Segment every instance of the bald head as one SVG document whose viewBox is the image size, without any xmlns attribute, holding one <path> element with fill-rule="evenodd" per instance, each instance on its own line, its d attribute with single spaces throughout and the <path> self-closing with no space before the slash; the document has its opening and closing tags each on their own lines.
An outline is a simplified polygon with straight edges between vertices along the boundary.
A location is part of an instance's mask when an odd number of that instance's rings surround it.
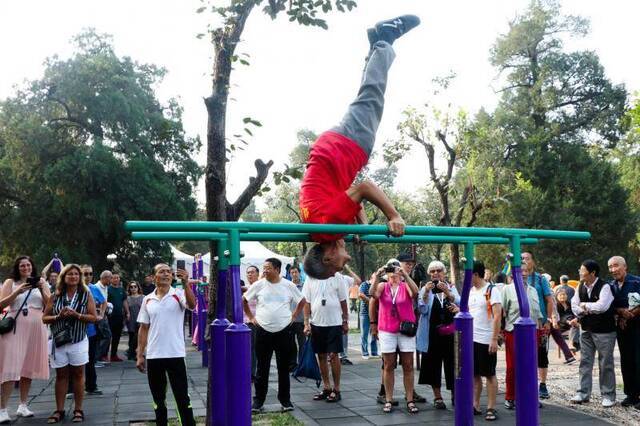
<svg viewBox="0 0 640 426">
<path fill-rule="evenodd" d="M 621 283 L 624 282 L 627 272 L 627 266 L 626 262 L 624 258 L 620 256 L 612 256 L 608 261 L 608 270 L 615 280 Z"/>
</svg>

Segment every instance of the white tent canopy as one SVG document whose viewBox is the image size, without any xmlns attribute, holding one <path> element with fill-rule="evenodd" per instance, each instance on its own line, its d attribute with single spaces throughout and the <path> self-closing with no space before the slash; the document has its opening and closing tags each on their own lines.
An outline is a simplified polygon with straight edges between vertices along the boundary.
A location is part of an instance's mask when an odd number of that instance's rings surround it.
<svg viewBox="0 0 640 426">
<path fill-rule="evenodd" d="M 294 261 L 293 257 L 283 256 L 272 251 L 267 248 L 259 242 L 255 241 L 241 241 L 240 246 L 242 255 L 240 269 L 241 275 L 241 279 L 246 280 L 246 268 L 252 265 L 258 266 L 259 269 L 262 270 L 262 265 L 267 258 L 277 258 L 282 262 L 281 275 L 285 275 L 287 265 L 293 265 Z M 174 259 L 172 265 L 175 270 L 178 260 L 185 260 L 186 269 L 191 276 L 194 259 L 193 255 L 190 255 L 179 250 L 174 246 L 170 244 Z M 211 261 L 210 253 L 202 255 L 204 275 L 208 275 Z"/>
<path fill-rule="evenodd" d="M 294 261 L 294 257 L 289 257 L 278 254 L 270 250 L 258 241 L 241 241 L 240 246 L 242 255 L 241 260 L 240 271 L 242 280 L 246 280 L 246 269 L 252 265 L 258 266 L 259 269 L 262 270 L 262 265 L 267 258 L 277 258 L 282 262 L 281 275 L 285 275 L 287 265 L 293 265 Z M 203 257 L 204 264 L 207 265 L 211 263 L 210 253 L 206 253 Z"/>
</svg>

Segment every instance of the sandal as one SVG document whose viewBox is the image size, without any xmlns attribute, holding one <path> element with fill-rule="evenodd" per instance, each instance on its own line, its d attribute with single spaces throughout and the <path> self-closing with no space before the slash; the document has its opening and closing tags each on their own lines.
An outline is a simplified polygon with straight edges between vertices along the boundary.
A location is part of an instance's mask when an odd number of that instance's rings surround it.
<svg viewBox="0 0 640 426">
<path fill-rule="evenodd" d="M 485 419 L 487 421 L 493 421 L 497 420 L 497 411 L 494 409 L 492 408 L 488 408 L 486 412 Z"/>
<path fill-rule="evenodd" d="M 322 392 L 319 393 L 313 396 L 313 400 L 317 401 L 321 400 L 325 400 L 331 394 L 332 390 L 330 389 L 323 389 Z"/>
<path fill-rule="evenodd" d="M 473 413 L 475 417 L 477 415 L 481 415 L 483 414 L 481 410 L 479 410 L 474 407 L 473 409 Z"/>
<path fill-rule="evenodd" d="M 388 414 L 392 412 L 392 408 L 393 406 L 391 402 L 390 401 L 386 401 L 383 407 L 383 412 Z"/>
<path fill-rule="evenodd" d="M 408 401 L 407 404 L 407 409 L 409 414 L 417 414 L 419 411 L 414 401 Z"/>
<path fill-rule="evenodd" d="M 446 410 L 447 407 L 442 398 L 438 398 L 434 400 L 434 405 L 435 409 L 444 410 Z"/>
<path fill-rule="evenodd" d="M 64 419 L 65 415 L 65 411 L 63 410 L 55 410 L 52 415 L 48 417 L 47 422 L 49 424 L 59 423 L 60 422 Z"/>
<path fill-rule="evenodd" d="M 72 423 L 77 423 L 84 422 L 85 419 L 84 414 L 82 410 L 74 410 L 73 412 Z"/>
<path fill-rule="evenodd" d="M 341 400 L 341 396 L 340 391 L 333 389 L 327 397 L 326 400 L 326 402 L 331 403 L 333 403 Z"/>
</svg>

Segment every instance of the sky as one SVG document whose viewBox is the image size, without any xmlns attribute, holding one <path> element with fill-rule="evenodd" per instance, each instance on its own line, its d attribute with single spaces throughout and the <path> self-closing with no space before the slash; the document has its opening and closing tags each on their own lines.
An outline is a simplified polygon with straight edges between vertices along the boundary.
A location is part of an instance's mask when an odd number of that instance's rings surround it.
<svg viewBox="0 0 640 426">
<path fill-rule="evenodd" d="M 242 130 L 242 117 L 250 116 L 263 124 L 249 141 L 248 149 L 235 155 L 228 172 L 228 198 L 232 203 L 255 173 L 254 158 L 275 161 L 272 170 L 283 170 L 299 129 L 309 129 L 319 133 L 336 124 L 357 92 L 363 61 L 368 49 L 366 29 L 378 21 L 407 13 L 419 15 L 423 23 L 394 44 L 397 56 L 389 76 L 384 115 L 378 133 L 376 148 L 398 137 L 397 125 L 402 117 L 402 111 L 410 106 L 420 107 L 432 99 L 432 79 L 455 71 L 457 77 L 447 94 L 436 99 L 442 108 L 449 104 L 473 114 L 481 107 L 491 110 L 497 103 L 498 74 L 489 63 L 489 51 L 497 36 L 506 32 L 510 21 L 527 6 L 528 0 L 448 0 L 359 0 L 359 7 L 350 13 L 327 15 L 329 30 L 302 27 L 281 17 L 274 21 L 255 9 L 248 21 L 237 52 L 249 54 L 250 67 L 240 66 L 233 72 L 227 123 L 229 136 Z M 198 0 L 57 0 L 2 0 L 0 4 L 0 99 L 12 96 L 15 87 L 42 76 L 44 59 L 56 54 L 63 58 L 72 55 L 70 39 L 84 28 L 93 27 L 99 32 L 111 34 L 117 54 L 165 67 L 168 73 L 157 92 L 160 99 L 177 98 L 184 109 L 183 119 L 186 133 L 206 141 L 206 111 L 202 100 L 211 92 L 212 48 L 206 37 L 200 40 L 195 36 L 218 22 L 211 13 L 196 14 L 195 10 L 203 4 Z M 567 50 L 593 50 L 598 54 L 609 78 L 615 83 L 624 83 L 631 93 L 640 90 L 640 56 L 633 53 L 640 35 L 637 19 L 640 14 L 640 2 L 624 0 L 563 0 L 563 12 L 582 16 L 591 20 L 591 33 L 583 39 L 566 41 Z M 424 151 L 416 149 L 400 162 L 396 188 L 409 192 L 425 185 L 428 180 Z M 192 156 L 201 164 L 206 163 L 205 147 Z M 204 186 L 202 182 L 197 189 L 198 201 L 204 204 Z"/>
</svg>

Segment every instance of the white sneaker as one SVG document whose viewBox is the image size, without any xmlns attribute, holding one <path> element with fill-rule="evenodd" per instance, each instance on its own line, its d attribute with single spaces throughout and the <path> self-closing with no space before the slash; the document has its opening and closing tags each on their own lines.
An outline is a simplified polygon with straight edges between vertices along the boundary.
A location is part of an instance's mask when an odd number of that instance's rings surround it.
<svg viewBox="0 0 640 426">
<path fill-rule="evenodd" d="M 33 417 L 34 413 L 30 410 L 26 404 L 20 404 L 16 412 L 17 416 L 22 417 Z"/>
<path fill-rule="evenodd" d="M 616 403 L 614 399 L 613 401 L 607 398 L 603 398 L 602 401 L 602 407 L 607 408 L 609 408 L 615 406 Z"/>
<path fill-rule="evenodd" d="M 11 418 L 10 417 L 7 409 L 0 409 L 0 424 L 8 423 L 11 422 Z"/>
<path fill-rule="evenodd" d="M 369 355 L 362 355 L 362 357 L 364 360 L 368 360 L 369 359 Z"/>
<path fill-rule="evenodd" d="M 576 394 L 576 395 L 572 397 L 569 401 L 574 404 L 581 404 L 589 401 L 587 400 L 589 399 L 583 399 L 581 395 Z"/>
</svg>

